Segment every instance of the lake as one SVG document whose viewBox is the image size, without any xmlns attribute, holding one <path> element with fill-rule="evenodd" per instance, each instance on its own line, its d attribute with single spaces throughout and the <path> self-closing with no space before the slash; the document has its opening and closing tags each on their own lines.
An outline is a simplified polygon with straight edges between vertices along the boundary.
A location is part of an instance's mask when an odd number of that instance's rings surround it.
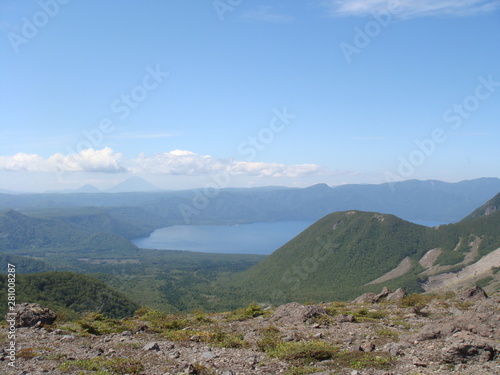
<svg viewBox="0 0 500 375">
<path fill-rule="evenodd" d="M 131 241 L 140 248 L 153 249 L 178 250 L 188 250 L 202 252 L 251 254 L 269 254 L 283 245 L 311 225 L 313 221 L 283 221 L 270 223 L 255 223 L 229 226 L 219 225 L 176 225 L 157 229 L 148 237 L 138 238 Z"/>
</svg>

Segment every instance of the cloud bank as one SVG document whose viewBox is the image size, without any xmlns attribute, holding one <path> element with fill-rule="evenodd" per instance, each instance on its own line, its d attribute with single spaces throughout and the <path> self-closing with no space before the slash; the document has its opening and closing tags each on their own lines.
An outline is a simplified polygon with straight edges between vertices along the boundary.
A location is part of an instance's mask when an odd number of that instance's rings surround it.
<svg viewBox="0 0 500 375">
<path fill-rule="evenodd" d="M 152 156 L 141 154 L 136 158 L 126 159 L 119 153 L 115 153 L 111 148 L 107 147 L 100 150 L 87 149 L 75 154 L 65 155 L 58 153 L 46 158 L 36 154 L 19 153 L 12 156 L 0 156 L 0 170 L 9 171 L 42 172 L 53 172 L 57 171 L 68 172 L 130 173 L 135 174 L 168 175 L 198 176 L 212 174 L 222 171 L 239 176 L 276 177 L 298 177 L 315 174 L 329 174 L 331 171 L 314 164 L 287 165 L 279 163 L 271 163 L 240 161 L 232 159 L 221 159 L 213 156 L 197 154 L 189 151 L 181 150 L 159 153 Z"/>
<path fill-rule="evenodd" d="M 398 16 L 402 18 L 411 18 L 442 15 L 447 16 L 469 16 L 481 13 L 492 12 L 500 7 L 500 0 L 329 0 L 324 2 L 328 9 L 331 16 L 363 16 L 381 12 L 396 6 L 399 8 Z"/>
</svg>

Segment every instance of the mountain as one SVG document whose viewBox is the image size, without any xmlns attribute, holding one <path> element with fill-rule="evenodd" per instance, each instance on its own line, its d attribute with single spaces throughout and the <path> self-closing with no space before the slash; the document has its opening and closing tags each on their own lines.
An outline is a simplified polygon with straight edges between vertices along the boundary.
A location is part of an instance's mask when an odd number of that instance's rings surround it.
<svg viewBox="0 0 500 375">
<path fill-rule="evenodd" d="M 391 215 L 372 212 L 352 211 L 335 212 L 321 219 L 249 270 L 224 281 L 226 288 L 251 300 L 278 303 L 297 301 L 302 302 L 353 298 L 361 293 L 379 291 L 384 284 L 393 289 L 401 287 L 411 292 L 457 287 L 476 282 L 494 285 L 500 284 L 500 211 L 493 211 L 492 207 L 496 207 L 500 194 L 478 210 L 490 213 L 469 217 L 457 223 L 431 228 L 415 224 Z"/>
<path fill-rule="evenodd" d="M 44 193 L 46 194 L 64 194 L 85 193 L 100 193 L 101 191 L 97 188 L 92 185 L 88 184 L 86 184 L 76 189 L 53 190 L 49 190 Z"/>
<path fill-rule="evenodd" d="M 34 274 L 16 275 L 16 303 L 29 302 L 39 303 L 54 310 L 65 314 L 76 315 L 75 313 L 98 312 L 112 318 L 121 318 L 132 315 L 139 306 L 123 295 L 100 281 L 89 276 L 68 272 L 48 272 Z M 0 275 L 0 298 L 6 300 L 7 282 L 7 275 Z M 5 315 L 7 306 L 0 306 L 0 317 Z"/>
<path fill-rule="evenodd" d="M 492 214 L 500 210 L 500 193 L 493 198 L 477 209 L 469 215 L 466 219 L 472 219 Z"/>
<path fill-rule="evenodd" d="M 93 233 L 75 225 L 55 219 L 46 218 L 44 219 L 28 216 L 14 210 L 8 209 L 0 213 L 0 251 L 44 250 L 59 251 L 84 250 L 89 252 L 96 251 L 104 251 L 120 249 L 127 250 L 137 250 L 137 247 L 123 237 L 113 233 L 95 232 Z"/>
<path fill-rule="evenodd" d="M 42 219 L 55 219 L 65 223 L 75 225 L 78 229 L 94 233 L 104 232 L 116 234 L 123 237 L 130 239 L 147 236 L 157 228 L 168 225 L 166 221 L 143 209 L 138 207 L 70 207 L 68 208 L 60 208 L 29 210 L 25 211 L 26 215 Z"/>
<path fill-rule="evenodd" d="M 84 193 L 97 193 L 101 192 L 99 189 L 94 186 L 89 184 L 86 184 L 75 190 L 75 192 Z"/>
<path fill-rule="evenodd" d="M 425 181 L 413 180 L 375 185 L 345 185 L 333 187 L 323 184 L 316 185 L 306 188 L 287 188 L 281 187 L 236 189 L 232 188 L 206 191 L 202 189 L 175 191 L 151 191 L 159 189 L 141 179 L 129 181 L 132 186 L 114 187 L 119 191 L 148 190 L 148 192 L 97 193 L 37 194 L 26 194 L 18 195 L 0 194 L 0 209 L 10 208 L 18 210 L 71 207 L 136 207 L 147 211 L 151 216 L 160 218 L 164 225 L 185 224 L 206 224 L 219 225 L 290 220 L 318 220 L 331 212 L 353 210 L 387 213 L 395 215 L 405 220 L 432 226 L 459 221 L 500 191 L 500 178 L 483 178 L 474 180 L 449 183 L 438 181 Z"/>
<path fill-rule="evenodd" d="M 106 192 L 113 193 L 145 192 L 160 191 L 160 188 L 150 183 L 144 179 L 139 177 L 131 177 L 106 190 Z"/>
</svg>

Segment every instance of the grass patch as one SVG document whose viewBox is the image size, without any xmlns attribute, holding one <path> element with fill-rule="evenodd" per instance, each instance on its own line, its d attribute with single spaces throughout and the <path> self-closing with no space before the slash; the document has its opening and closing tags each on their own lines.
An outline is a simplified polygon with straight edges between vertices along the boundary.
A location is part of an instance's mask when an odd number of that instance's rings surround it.
<svg viewBox="0 0 500 375">
<path fill-rule="evenodd" d="M 265 315 L 266 313 L 260 305 L 254 302 L 252 302 L 248 307 L 231 312 L 226 316 L 226 320 L 231 321 L 242 321 L 252 319 L 256 317 Z"/>
<path fill-rule="evenodd" d="M 216 375 L 216 372 L 213 370 L 207 367 L 197 363 L 191 365 L 189 371 L 190 374 L 205 375 Z"/>
<path fill-rule="evenodd" d="M 319 369 L 315 367 L 309 366 L 302 367 L 290 366 L 285 373 L 285 375 L 305 375 L 313 373 L 316 373 L 320 371 Z"/>
<path fill-rule="evenodd" d="M 279 329 L 274 326 L 270 326 L 265 328 L 260 329 L 260 333 L 261 337 L 256 343 L 257 347 L 260 351 L 266 352 L 270 352 L 276 349 L 276 347 L 282 343 L 281 336 Z"/>
<path fill-rule="evenodd" d="M 191 325 L 191 321 L 184 315 L 172 315 L 166 314 L 153 309 L 147 308 L 142 308 L 136 311 L 136 317 L 149 323 L 150 328 L 157 332 L 162 332 L 166 330 L 178 330 L 183 329 Z"/>
<path fill-rule="evenodd" d="M 64 372 L 73 373 L 80 370 L 96 372 L 99 374 L 126 375 L 124 374 L 136 375 L 140 374 L 144 369 L 144 367 L 140 361 L 132 358 L 113 358 L 111 359 L 97 358 L 89 359 L 67 361 L 57 367 L 58 369 Z"/>
<path fill-rule="evenodd" d="M 27 359 L 31 359 L 35 357 L 40 355 L 39 351 L 38 353 L 34 348 L 24 348 L 17 351 L 16 356 L 18 358 Z"/>
<path fill-rule="evenodd" d="M 391 340 L 394 341 L 398 341 L 399 339 L 399 333 L 393 330 L 386 328 L 382 328 L 377 330 L 376 329 L 375 333 L 378 337 L 382 338 L 386 338 Z"/>
<path fill-rule="evenodd" d="M 335 367 L 340 368 L 365 369 L 365 368 L 378 369 L 385 369 L 392 366 L 394 364 L 390 356 L 386 353 L 374 353 L 355 351 L 345 351 L 337 353 L 334 357 L 333 362 L 335 363 Z"/>
<path fill-rule="evenodd" d="M 322 341 L 311 341 L 307 342 L 283 342 L 277 345 L 275 348 L 268 351 L 269 356 L 289 361 L 296 364 L 305 364 L 316 361 L 321 361 L 331 359 L 338 351 L 338 347 Z"/>
<path fill-rule="evenodd" d="M 224 348 L 242 348 L 250 346 L 244 339 L 242 335 L 238 335 L 224 331 L 219 327 L 213 327 L 213 330 L 200 330 L 186 329 L 174 331 L 167 331 L 162 335 L 169 340 L 174 341 L 186 342 L 191 341 L 198 341 Z"/>
<path fill-rule="evenodd" d="M 399 304 L 399 306 L 404 308 L 413 307 L 421 308 L 425 307 L 428 303 L 434 299 L 435 299 L 435 296 L 430 295 L 418 294 L 411 294 L 409 295 L 404 297 Z"/>
<path fill-rule="evenodd" d="M 98 335 L 123 332 L 127 329 L 121 321 L 107 318 L 103 315 L 98 313 L 87 313 L 82 318 L 77 321 L 77 324 L 82 331 L 89 334 Z"/>
</svg>

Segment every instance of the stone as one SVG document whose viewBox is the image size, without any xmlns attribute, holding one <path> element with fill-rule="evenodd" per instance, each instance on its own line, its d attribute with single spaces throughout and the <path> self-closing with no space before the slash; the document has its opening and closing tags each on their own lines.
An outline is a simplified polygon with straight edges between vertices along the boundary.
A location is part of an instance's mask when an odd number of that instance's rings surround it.
<svg viewBox="0 0 500 375">
<path fill-rule="evenodd" d="M 339 323 L 343 323 L 347 322 L 351 323 L 355 321 L 355 319 L 353 315 L 352 314 L 346 315 L 348 314 L 339 314 L 334 317 L 334 321 L 335 321 Z"/>
<path fill-rule="evenodd" d="M 143 347 L 144 352 L 145 351 L 160 351 L 160 348 L 157 342 L 152 342 L 147 344 Z"/>
<path fill-rule="evenodd" d="M 297 325 L 302 324 L 307 321 L 311 321 L 311 319 L 322 315 L 326 315 L 326 311 L 323 307 L 319 306 L 305 306 L 295 302 L 293 302 L 278 307 L 270 319 L 271 322 L 278 322 L 285 325 Z"/>
<path fill-rule="evenodd" d="M 377 302 L 376 297 L 377 299 L 377 294 L 373 293 L 364 293 L 364 294 L 360 296 L 353 300 L 353 303 L 358 304 L 370 303 L 374 303 Z"/>
<path fill-rule="evenodd" d="M 399 288 L 397 290 L 387 295 L 386 300 L 388 302 L 400 302 L 406 295 L 405 289 Z"/>
<path fill-rule="evenodd" d="M 45 325 L 50 325 L 56 320 L 57 316 L 54 312 L 47 308 L 45 308 L 40 305 L 36 303 L 22 303 L 16 305 L 14 310 L 15 318 L 15 324 L 16 328 L 25 327 L 35 327 L 38 323 L 38 327 Z M 7 314 L 5 318 L 6 320 L 13 316 Z"/>
<path fill-rule="evenodd" d="M 488 297 L 488 296 L 484 290 L 479 286 L 476 285 L 474 288 L 470 288 L 463 291 L 459 294 L 459 298 L 465 301 L 475 301 L 485 299 L 489 298 Z"/>
<path fill-rule="evenodd" d="M 208 360 L 212 359 L 217 358 L 217 355 L 214 353 L 210 351 L 207 351 L 201 354 L 201 359 Z"/>
<path fill-rule="evenodd" d="M 389 352 L 392 356 L 396 356 L 400 354 L 401 349 L 399 345 L 395 344 L 394 344 L 390 347 Z"/>
</svg>

